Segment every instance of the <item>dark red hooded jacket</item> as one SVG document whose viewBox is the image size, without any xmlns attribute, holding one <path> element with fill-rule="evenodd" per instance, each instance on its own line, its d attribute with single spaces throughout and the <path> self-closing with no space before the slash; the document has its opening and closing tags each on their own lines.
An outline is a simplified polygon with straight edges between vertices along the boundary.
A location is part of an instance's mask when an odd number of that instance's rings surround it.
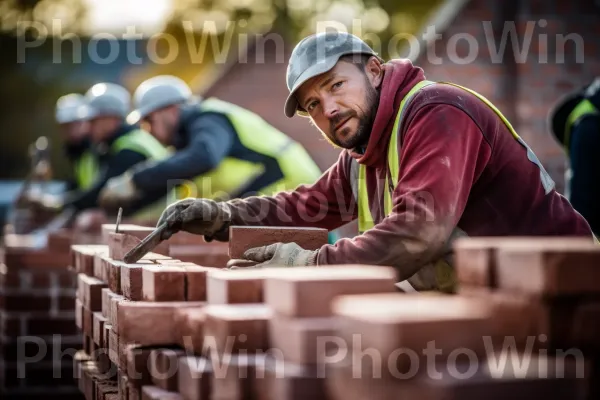
<svg viewBox="0 0 600 400">
<path fill-rule="evenodd" d="M 357 218 L 357 208 L 350 181 L 355 178 L 351 164 L 356 161 L 367 166 L 367 182 L 371 212 L 377 225 L 361 235 L 322 247 L 318 256 L 318 264 L 346 264 L 353 263 L 397 266 L 401 281 L 411 276 L 424 264 L 440 253 L 453 229 L 458 227 L 470 236 L 593 236 L 589 225 L 567 200 L 553 189 L 547 194 L 542 184 L 539 167 L 528 159 L 526 148 L 517 142 L 500 118 L 484 103 L 464 90 L 449 85 L 437 84 L 426 87 L 416 94 L 406 108 L 399 134 L 399 179 L 393 193 L 393 213 L 386 217 L 383 210 L 384 179 L 386 175 L 387 147 L 400 101 L 415 84 L 425 78 L 422 70 L 406 60 L 395 60 L 385 64 L 380 101 L 370 138 L 364 154 L 343 150 L 337 162 L 314 184 L 300 187 L 295 191 L 280 193 L 272 197 L 257 197 L 233 201 L 233 224 L 313 226 L 334 229 Z"/>
</svg>

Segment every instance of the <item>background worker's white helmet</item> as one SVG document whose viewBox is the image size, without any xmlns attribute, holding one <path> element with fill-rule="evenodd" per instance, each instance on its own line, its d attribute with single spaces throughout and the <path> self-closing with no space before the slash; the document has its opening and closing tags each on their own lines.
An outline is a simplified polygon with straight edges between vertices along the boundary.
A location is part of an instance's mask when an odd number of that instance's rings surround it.
<svg viewBox="0 0 600 400">
<path fill-rule="evenodd" d="M 88 118 L 92 118 L 102 116 L 112 116 L 124 118 L 129 114 L 131 102 L 130 95 L 127 89 L 117 84 L 111 83 L 99 83 L 94 85 L 86 92 L 85 96 Z"/>
<path fill-rule="evenodd" d="M 175 76 L 169 75 L 160 75 L 148 79 L 140 84 L 133 94 L 133 105 L 135 110 L 127 117 L 127 121 L 132 124 L 136 123 L 151 113 L 157 110 L 168 106 L 185 102 L 192 97 L 192 91 L 185 81 Z"/>
<path fill-rule="evenodd" d="M 57 101 L 55 111 L 55 118 L 58 124 L 62 124 L 87 120 L 87 112 L 85 108 L 86 104 L 86 101 L 83 95 L 74 93 L 60 97 Z"/>
</svg>

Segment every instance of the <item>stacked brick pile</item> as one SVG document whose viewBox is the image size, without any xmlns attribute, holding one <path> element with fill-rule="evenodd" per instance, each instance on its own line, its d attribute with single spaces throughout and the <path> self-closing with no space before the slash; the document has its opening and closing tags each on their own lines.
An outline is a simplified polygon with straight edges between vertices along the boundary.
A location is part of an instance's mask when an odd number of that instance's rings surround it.
<svg viewBox="0 0 600 400">
<path fill-rule="evenodd" d="M 76 356 L 80 387 L 87 399 L 178 399 L 189 400 L 212 399 L 417 399 L 421 400 L 498 398 L 591 399 L 590 378 L 594 370 L 597 317 L 594 296 L 599 292 L 593 266 L 600 253 L 596 248 L 577 240 L 539 241 L 483 239 L 463 241 L 456 247 L 460 293 L 456 295 L 395 293 L 396 274 L 393 268 L 366 266 L 348 266 L 223 270 L 197 265 L 150 253 L 135 266 L 116 261 L 110 246 L 105 248 L 108 254 L 97 253 L 92 267 L 80 268 L 77 308 L 84 334 L 84 349 Z M 229 254 L 239 256 L 245 248 L 237 239 L 243 237 L 249 247 L 263 244 L 293 232 L 246 228 L 232 231 Z M 298 230 L 298 238 L 313 236 L 312 246 L 319 246 L 320 231 Z M 563 356 L 557 351 L 577 346 L 586 357 Z"/>
<path fill-rule="evenodd" d="M 73 373 L 73 348 L 81 347 L 81 336 L 76 332 L 74 305 L 76 283 L 75 274 L 70 270 L 69 246 L 77 240 L 93 243 L 99 239 L 94 235 L 75 235 L 65 230 L 52 234 L 45 243 L 32 236 L 10 234 L 5 237 L 0 268 L 0 398 L 15 399 L 37 398 L 54 399 L 73 399 L 81 397 L 76 389 Z"/>
</svg>

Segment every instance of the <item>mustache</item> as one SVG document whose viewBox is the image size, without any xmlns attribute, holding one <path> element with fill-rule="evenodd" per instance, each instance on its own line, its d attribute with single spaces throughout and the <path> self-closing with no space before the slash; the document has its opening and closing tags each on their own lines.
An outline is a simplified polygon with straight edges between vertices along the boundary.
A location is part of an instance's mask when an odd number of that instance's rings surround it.
<svg viewBox="0 0 600 400">
<path fill-rule="evenodd" d="M 348 111 L 341 113 L 337 114 L 333 117 L 329 119 L 330 125 L 330 132 L 334 132 L 337 125 L 344 120 L 356 116 L 356 112 L 352 110 L 348 110 Z"/>
</svg>

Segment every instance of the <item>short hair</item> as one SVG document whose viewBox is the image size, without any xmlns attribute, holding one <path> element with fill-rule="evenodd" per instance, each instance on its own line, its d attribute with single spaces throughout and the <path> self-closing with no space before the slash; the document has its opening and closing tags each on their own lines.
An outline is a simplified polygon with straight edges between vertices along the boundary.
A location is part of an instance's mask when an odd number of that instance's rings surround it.
<svg viewBox="0 0 600 400">
<path fill-rule="evenodd" d="M 375 56 L 371 54 L 361 53 L 356 53 L 354 54 L 348 54 L 340 57 L 339 61 L 343 61 L 355 65 L 358 69 L 365 73 L 367 64 L 371 57 L 376 57 L 382 62 L 384 61 L 379 57 Z"/>
</svg>

